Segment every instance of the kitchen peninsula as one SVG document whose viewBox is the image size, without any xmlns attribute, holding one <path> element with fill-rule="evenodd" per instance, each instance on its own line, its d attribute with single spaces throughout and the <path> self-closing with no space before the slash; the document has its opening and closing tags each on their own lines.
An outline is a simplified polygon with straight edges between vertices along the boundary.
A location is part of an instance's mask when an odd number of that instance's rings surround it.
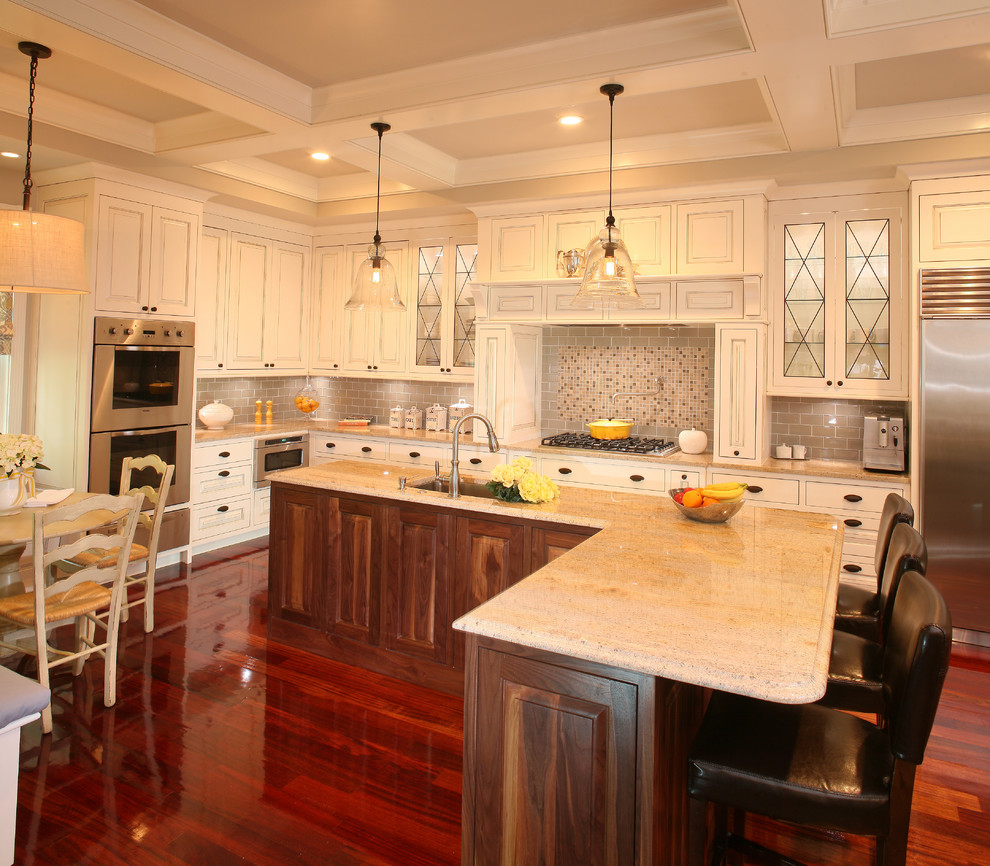
<svg viewBox="0 0 990 866">
<path fill-rule="evenodd" d="M 450 691 L 457 689 L 465 672 L 464 862 L 531 862 L 550 837 L 568 841 L 575 862 L 682 863 L 687 838 L 682 760 L 704 707 L 705 688 L 722 689 L 781 702 L 810 702 L 824 694 L 842 541 L 842 523 L 825 515 L 750 507 L 719 527 L 689 522 L 666 497 L 569 487 L 555 503 L 513 506 L 465 496 L 459 500 L 397 484 L 406 467 L 339 462 L 281 472 L 273 482 L 268 631 L 273 638 Z"/>
</svg>

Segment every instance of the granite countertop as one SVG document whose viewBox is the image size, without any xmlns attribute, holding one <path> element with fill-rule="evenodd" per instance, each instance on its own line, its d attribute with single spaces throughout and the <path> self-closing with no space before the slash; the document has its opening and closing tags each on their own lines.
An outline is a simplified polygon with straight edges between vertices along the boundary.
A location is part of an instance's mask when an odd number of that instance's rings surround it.
<svg viewBox="0 0 990 866">
<path fill-rule="evenodd" d="M 398 488 L 398 477 L 418 478 L 430 474 L 405 467 L 338 460 L 327 464 L 282 471 L 272 481 L 441 507 L 599 528 L 601 532 L 456 621 L 454 628 L 562 654 L 722 690 L 787 703 L 813 702 L 825 692 L 842 540 L 842 522 L 822 514 L 745 507 L 725 525 L 700 524 L 681 516 L 668 497 L 567 487 L 553 504 L 507 504 L 464 496 L 456 501 L 435 492 Z"/>
</svg>

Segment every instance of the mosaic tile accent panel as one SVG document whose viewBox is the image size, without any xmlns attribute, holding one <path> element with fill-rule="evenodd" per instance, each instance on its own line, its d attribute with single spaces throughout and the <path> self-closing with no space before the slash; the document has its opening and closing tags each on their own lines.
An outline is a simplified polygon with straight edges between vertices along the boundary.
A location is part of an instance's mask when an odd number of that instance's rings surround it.
<svg viewBox="0 0 990 866">
<path fill-rule="evenodd" d="M 698 427 L 712 437 L 714 424 L 714 327 L 596 327 L 562 326 L 544 330 L 544 382 L 542 414 L 544 435 L 563 431 L 584 432 L 587 421 L 610 416 L 635 419 L 632 435 L 672 437 L 685 428 Z M 618 392 L 655 392 L 657 377 L 665 379 L 660 395 L 647 397 L 617 397 L 613 412 L 611 396 Z"/>
<path fill-rule="evenodd" d="M 310 383 L 321 405 L 312 415 L 319 419 L 338 418 L 349 414 L 374 415 L 379 422 L 387 423 L 388 410 L 396 405 L 424 408 L 436 402 L 447 407 L 462 397 L 473 403 L 473 388 L 471 384 L 311 376 Z M 254 419 L 255 400 L 273 400 L 273 414 L 276 420 L 311 417 L 299 412 L 294 405 L 295 395 L 306 385 L 306 376 L 274 378 L 251 377 L 237 378 L 205 377 L 197 380 L 196 409 L 217 398 L 234 410 L 233 423 L 251 423 Z"/>
<path fill-rule="evenodd" d="M 850 460 L 860 462 L 862 457 L 863 416 L 868 415 L 883 415 L 910 416 L 910 407 L 908 403 L 871 401 L 838 401 L 823 399 L 802 399 L 787 397 L 776 397 L 770 399 L 771 451 L 779 444 L 793 445 L 800 444 L 807 446 L 809 458 Z M 910 448 L 910 430 L 908 430 L 908 443 Z"/>
</svg>

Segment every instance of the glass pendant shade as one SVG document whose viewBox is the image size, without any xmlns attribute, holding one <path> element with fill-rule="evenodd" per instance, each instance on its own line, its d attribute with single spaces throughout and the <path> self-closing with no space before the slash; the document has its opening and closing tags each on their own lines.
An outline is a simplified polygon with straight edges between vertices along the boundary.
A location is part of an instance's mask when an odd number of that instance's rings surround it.
<svg viewBox="0 0 990 866">
<path fill-rule="evenodd" d="M 405 311 L 406 308 L 400 297 L 394 266 L 385 258 L 386 250 L 385 245 L 378 242 L 369 246 L 369 254 L 367 259 L 361 263 L 353 279 L 351 296 L 345 305 L 345 309 L 353 311 L 370 310 L 382 310 Z"/>
<path fill-rule="evenodd" d="M 635 285 L 633 263 L 619 231 L 613 224 L 607 222 L 585 251 L 585 272 L 579 289 L 572 302 L 576 306 L 587 306 L 589 302 L 597 301 L 607 305 L 612 304 L 622 307 L 640 306 L 642 302 Z"/>
<path fill-rule="evenodd" d="M 31 211 L 0 210 L 0 291 L 40 293 L 85 294 L 90 291 L 85 266 L 84 225 L 79 221 Z"/>
</svg>

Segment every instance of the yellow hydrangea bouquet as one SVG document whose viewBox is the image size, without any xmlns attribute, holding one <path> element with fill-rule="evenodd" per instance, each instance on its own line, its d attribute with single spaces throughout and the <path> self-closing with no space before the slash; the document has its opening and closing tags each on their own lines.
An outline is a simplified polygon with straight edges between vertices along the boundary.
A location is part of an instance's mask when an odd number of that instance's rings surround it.
<svg viewBox="0 0 990 866">
<path fill-rule="evenodd" d="M 520 455 L 509 464 L 502 464 L 494 467 L 491 473 L 491 480 L 486 485 L 496 498 L 506 502 L 523 502 L 536 503 L 553 501 L 559 494 L 559 488 L 551 479 L 544 475 L 540 475 L 532 470 L 533 462 L 528 458 Z"/>
</svg>

